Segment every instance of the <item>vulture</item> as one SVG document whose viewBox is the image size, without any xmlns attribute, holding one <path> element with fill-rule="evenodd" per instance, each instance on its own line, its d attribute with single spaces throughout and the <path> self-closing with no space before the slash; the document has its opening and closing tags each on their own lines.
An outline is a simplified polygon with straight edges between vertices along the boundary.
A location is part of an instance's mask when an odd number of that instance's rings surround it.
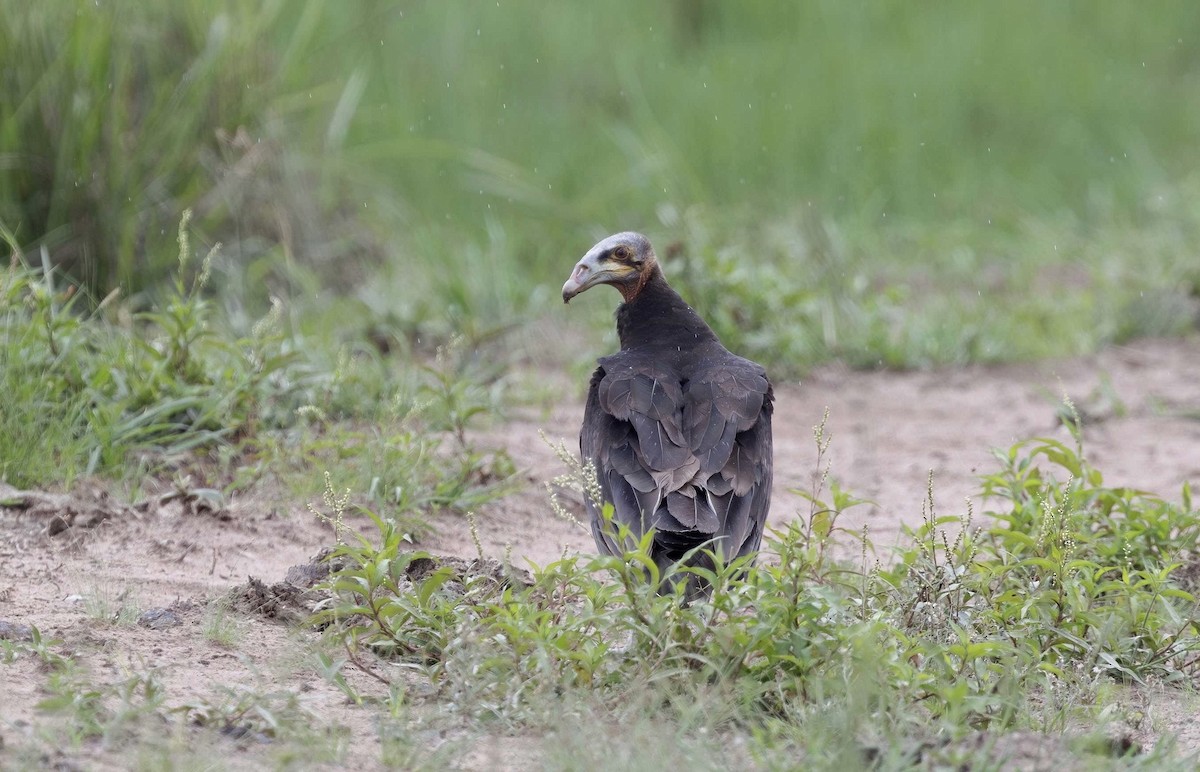
<svg viewBox="0 0 1200 772">
<path fill-rule="evenodd" d="M 668 285 L 649 240 L 639 233 L 621 232 L 598 242 L 577 264 L 562 289 L 564 303 L 593 286 L 608 283 L 624 298 L 615 315 L 621 350 L 599 360 L 589 385 L 580 440 L 581 459 L 594 467 L 602 501 L 584 499 L 598 551 L 620 557 L 631 545 L 618 540 L 615 524 L 622 524 L 636 540 L 653 530 L 651 556 L 660 570 L 686 559 L 688 565 L 712 567 L 709 550 L 727 562 L 758 550 L 769 508 L 772 485 L 772 387 L 762 366 L 729 352 L 702 318 Z M 693 576 L 686 589 L 689 598 L 707 594 L 708 588 Z M 611 503 L 614 524 L 607 523 L 601 512 Z"/>
</svg>

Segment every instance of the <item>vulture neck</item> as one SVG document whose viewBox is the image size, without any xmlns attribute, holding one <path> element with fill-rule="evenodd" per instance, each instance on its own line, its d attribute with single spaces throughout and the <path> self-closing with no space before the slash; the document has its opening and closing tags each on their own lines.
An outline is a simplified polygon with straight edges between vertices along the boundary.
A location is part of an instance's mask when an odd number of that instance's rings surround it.
<svg viewBox="0 0 1200 772">
<path fill-rule="evenodd" d="M 650 346 L 662 346 L 667 347 L 692 346 L 705 341 L 717 341 L 717 336 L 692 308 L 668 285 L 659 267 L 655 265 L 650 276 L 634 296 L 617 308 L 616 316 L 618 333 L 622 349 Z"/>
</svg>

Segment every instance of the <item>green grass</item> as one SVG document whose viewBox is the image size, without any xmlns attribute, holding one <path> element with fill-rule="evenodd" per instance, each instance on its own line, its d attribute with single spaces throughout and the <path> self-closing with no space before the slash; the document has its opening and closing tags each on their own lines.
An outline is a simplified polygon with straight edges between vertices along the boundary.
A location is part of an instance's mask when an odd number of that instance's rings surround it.
<svg viewBox="0 0 1200 772">
<path fill-rule="evenodd" d="M 927 509 L 925 525 L 910 534 L 895 563 L 874 563 L 835 557 L 860 551 L 836 521 L 857 500 L 839 489 L 813 491 L 810 516 L 769 537 L 764 562 L 751 568 L 738 564 L 699 571 L 715 587 L 711 600 L 683 603 L 684 582 L 665 597 L 646 542 L 622 558 L 570 558 L 535 569 L 531 582 L 484 567 L 443 563 L 409 548 L 393 520 L 376 518 L 377 531 L 337 550 L 342 565 L 329 580 L 336 600 L 317 616 L 357 665 L 381 657 L 401 664 L 392 686 L 412 690 L 411 675 L 422 675 L 438 700 L 473 721 L 493 722 L 509 731 L 559 731 L 564 713 L 588 727 L 630 727 L 656 739 L 668 756 L 689 747 L 703 763 L 720 769 L 736 762 L 721 750 L 721 738 L 741 737 L 744 752 L 770 766 L 788 757 L 823 767 L 849 763 L 858 767 L 883 748 L 882 768 L 902 768 L 953 756 L 952 744 L 976 731 L 1062 733 L 1105 722 L 1113 704 L 1103 696 L 1110 684 L 1194 684 L 1200 629 L 1188 568 L 1200 557 L 1200 532 L 1187 488 L 1180 506 L 1139 491 L 1106 487 L 1080 446 L 1035 439 L 998 453 L 999 469 L 983 478 L 983 491 L 995 507 L 978 526 L 970 513 L 944 518 Z M 595 762 L 617 766 L 654 764 L 628 737 Z M 568 756 L 587 752 L 567 740 L 561 750 Z"/>
<path fill-rule="evenodd" d="M 349 486 L 389 513 L 406 519 L 414 530 L 426 529 L 431 511 L 446 509 L 463 512 L 502 494 L 515 469 L 505 452 L 476 449 L 466 437 L 467 426 L 502 408 L 505 381 L 494 363 L 480 362 L 458 338 L 426 362 L 384 360 L 359 330 L 343 345 L 331 329 L 315 341 L 286 327 L 284 306 L 276 302 L 261 320 L 237 319 L 220 312 L 205 292 L 214 252 L 198 261 L 193 257 L 186 213 L 177 231 L 178 255 L 171 286 L 161 300 L 136 313 L 118 299 L 91 311 L 81 308 L 80 293 L 59 290 L 57 270 L 35 271 L 19 261 L 0 275 L 4 322 L 0 346 L 0 375 L 13 397 L 0 419 L 0 478 L 20 487 L 65 484 L 93 474 L 131 484 L 136 496 L 147 481 L 175 476 L 176 485 L 191 486 L 184 478 L 191 468 L 211 486 L 233 493 L 269 477 L 302 487 L 307 497 L 321 471 L 328 471 L 337 487 Z"/>
<path fill-rule="evenodd" d="M 217 646 L 234 650 L 244 637 L 244 630 L 238 619 L 234 617 L 228 603 L 222 600 L 217 600 L 208 604 L 204 611 L 203 624 L 203 633 L 205 638 Z"/>
<path fill-rule="evenodd" d="M 809 214 L 718 233 L 705 222 L 705 211 L 671 214 L 664 222 L 665 241 L 679 254 L 667 264 L 668 274 L 693 305 L 702 311 L 732 349 L 765 362 L 780 374 L 803 372 L 818 363 L 837 358 L 859 367 L 919 367 L 976 362 L 1021 361 L 1090 351 L 1137 337 L 1187 334 L 1200 324 L 1200 273 L 1189 256 L 1200 224 L 1188 185 L 1154 208 L 1139 209 L 1133 222 L 1114 210 L 1111 221 L 1086 225 L 1070 215 L 1027 216 L 1009 229 L 981 229 L 963 221 L 847 231 L 832 220 Z"/>
<path fill-rule="evenodd" d="M 0 457 L 0 474 L 18 483 L 37 483 L 123 469 L 135 452 L 150 451 L 168 457 L 234 439 L 258 426 L 279 394 L 270 381 L 291 359 L 279 349 L 280 338 L 266 323 L 249 338 L 218 338 L 212 326 L 208 302 L 199 295 L 208 274 L 207 261 L 188 285 L 183 278 L 193 270 L 185 218 L 179 229 L 177 277 L 169 296 L 160 305 L 133 316 L 121 305 L 85 310 L 72 284 L 63 288 L 53 267 L 37 272 L 17 260 L 3 275 L 5 325 L 0 347 L 5 377 L 24 398 L 12 401 L 4 419 L 15 440 Z"/>
<path fill-rule="evenodd" d="M 1023 3 L 988 6 L 818 3 L 787 7 L 756 1 L 733 11 L 710 2 L 554 8 L 518 0 L 452 14 L 438 5 L 232 6 L 189 0 L 128 8 L 59 2 L 0 5 L 8 20 L 0 45 L 13 54 L 0 88 L 14 107 L 0 118 L 0 222 L 28 255 L 43 246 L 67 279 L 86 282 L 93 303 L 119 285 L 139 309 L 154 303 L 173 279 L 172 228 L 181 210 L 192 207 L 204 242 L 223 241 L 210 286 L 237 313 L 264 314 L 271 294 L 308 315 L 350 316 L 403 348 L 432 347 L 461 332 L 474 342 L 528 322 L 560 326 L 555 290 L 576 257 L 599 235 L 626 227 L 647 230 L 663 250 L 680 243 L 673 270 L 725 337 L 785 374 L 837 357 L 859 366 L 916 366 L 1074 354 L 1142 334 L 1175 334 L 1195 327 L 1198 278 L 1185 268 L 1196 230 L 1198 108 L 1191 96 L 1200 77 L 1200 31 L 1187 3 L 1171 3 L 1148 16 L 1111 3 L 1093 7 Z M 329 301 L 329 290 L 359 296 L 350 308 Z"/>
</svg>

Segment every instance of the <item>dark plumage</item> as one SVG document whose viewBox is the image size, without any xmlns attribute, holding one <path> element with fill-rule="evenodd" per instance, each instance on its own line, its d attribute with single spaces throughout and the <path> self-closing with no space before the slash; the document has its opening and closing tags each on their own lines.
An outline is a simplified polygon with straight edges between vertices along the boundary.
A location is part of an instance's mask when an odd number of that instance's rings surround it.
<svg viewBox="0 0 1200 772">
<path fill-rule="evenodd" d="M 728 352 L 707 324 L 666 282 L 648 238 L 628 231 L 608 237 L 588 251 L 562 289 L 564 302 L 597 283 L 614 285 L 625 301 L 615 312 L 621 351 L 601 359 L 590 383 L 580 440 L 582 460 L 594 464 L 603 501 L 614 506 L 614 520 L 627 526 L 635 538 L 654 528 L 652 558 L 663 569 L 699 546 L 719 554 L 727 561 L 758 550 L 768 512 L 772 481 L 772 389 L 762 366 Z M 619 556 L 627 545 L 617 545 L 613 529 L 605 527 L 599 502 L 586 501 L 598 550 Z M 690 562 L 707 566 L 702 555 Z"/>
</svg>

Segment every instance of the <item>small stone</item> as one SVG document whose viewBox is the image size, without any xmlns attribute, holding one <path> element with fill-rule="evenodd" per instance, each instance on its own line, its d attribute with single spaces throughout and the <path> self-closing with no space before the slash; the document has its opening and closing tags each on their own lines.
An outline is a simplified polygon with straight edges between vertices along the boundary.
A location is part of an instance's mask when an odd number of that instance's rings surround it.
<svg viewBox="0 0 1200 772">
<path fill-rule="evenodd" d="M 139 615 L 138 620 L 139 625 L 150 629 L 157 630 L 167 629 L 179 625 L 181 622 L 180 618 L 171 610 L 164 608 L 153 608 L 145 611 Z"/>
<path fill-rule="evenodd" d="M 31 626 L 11 622 L 4 620 L 0 620 L 0 640 L 25 641 L 31 641 L 33 633 Z"/>
</svg>

